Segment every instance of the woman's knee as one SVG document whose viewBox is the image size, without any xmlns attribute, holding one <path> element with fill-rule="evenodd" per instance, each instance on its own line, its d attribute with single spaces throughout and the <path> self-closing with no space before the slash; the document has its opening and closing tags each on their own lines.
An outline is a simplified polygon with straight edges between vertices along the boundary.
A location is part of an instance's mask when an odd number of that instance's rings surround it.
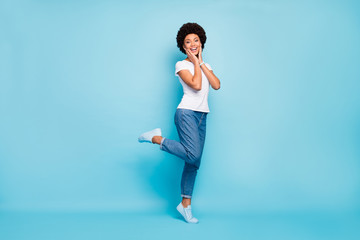
<svg viewBox="0 0 360 240">
<path fill-rule="evenodd" d="M 200 164 L 201 159 L 201 155 L 203 154 L 196 152 L 192 153 L 189 153 L 188 156 L 188 160 L 187 162 L 192 165 L 196 166 L 198 168 Z"/>
</svg>

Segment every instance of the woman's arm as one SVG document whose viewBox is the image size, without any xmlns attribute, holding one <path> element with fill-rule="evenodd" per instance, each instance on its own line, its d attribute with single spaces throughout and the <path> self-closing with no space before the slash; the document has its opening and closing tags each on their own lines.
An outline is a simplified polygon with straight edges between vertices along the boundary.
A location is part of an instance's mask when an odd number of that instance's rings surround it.
<svg viewBox="0 0 360 240">
<path fill-rule="evenodd" d="M 209 70 L 205 64 L 203 64 L 200 66 L 202 70 L 207 78 L 211 86 L 214 90 L 216 90 L 220 89 L 220 81 L 215 75 L 212 70 Z M 199 51 L 199 60 L 201 64 L 203 62 L 202 57 L 202 48 L 200 48 Z"/>
<path fill-rule="evenodd" d="M 216 90 L 220 89 L 220 81 L 215 75 L 212 70 L 209 70 L 204 63 L 203 65 L 202 63 L 201 69 L 202 69 L 210 84 L 213 89 Z"/>
<path fill-rule="evenodd" d="M 201 70 L 199 65 L 199 61 L 197 57 L 187 49 L 185 49 L 188 56 L 190 60 L 194 65 L 194 75 L 191 74 L 190 71 L 186 70 L 182 70 L 178 72 L 178 74 L 185 83 L 192 88 L 197 91 L 200 91 L 202 87 L 202 77 Z"/>
</svg>

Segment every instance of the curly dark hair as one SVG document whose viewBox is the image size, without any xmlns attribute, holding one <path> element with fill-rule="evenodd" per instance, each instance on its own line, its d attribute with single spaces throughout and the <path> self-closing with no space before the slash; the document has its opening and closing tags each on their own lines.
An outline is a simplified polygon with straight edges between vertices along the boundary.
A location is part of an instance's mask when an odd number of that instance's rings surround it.
<svg viewBox="0 0 360 240">
<path fill-rule="evenodd" d="M 177 34 L 176 41 L 177 39 L 177 45 L 181 52 L 184 52 L 182 53 L 186 54 L 186 52 L 183 48 L 184 42 L 185 37 L 189 34 L 196 34 L 199 36 L 201 44 L 202 44 L 202 49 L 204 49 L 206 40 L 207 39 L 205 31 L 201 26 L 196 23 L 190 23 L 190 22 L 182 25 Z"/>
</svg>

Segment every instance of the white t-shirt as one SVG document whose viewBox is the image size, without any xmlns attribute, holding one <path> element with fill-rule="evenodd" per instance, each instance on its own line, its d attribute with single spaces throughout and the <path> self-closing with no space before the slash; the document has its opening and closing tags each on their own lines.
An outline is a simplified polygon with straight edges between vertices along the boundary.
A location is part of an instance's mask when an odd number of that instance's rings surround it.
<svg viewBox="0 0 360 240">
<path fill-rule="evenodd" d="M 197 91 L 188 86 L 181 78 L 178 74 L 179 71 L 185 69 L 189 70 L 192 75 L 194 75 L 194 64 L 186 60 L 182 60 L 177 62 L 175 66 L 175 75 L 179 77 L 179 80 L 183 87 L 184 94 L 180 103 L 177 108 L 185 109 L 189 109 L 195 111 L 205 112 L 209 112 L 208 101 L 209 85 L 210 87 L 209 81 L 201 69 L 202 79 L 202 86 L 201 90 Z M 212 70 L 211 66 L 205 62 L 206 67 L 210 70 Z"/>
</svg>

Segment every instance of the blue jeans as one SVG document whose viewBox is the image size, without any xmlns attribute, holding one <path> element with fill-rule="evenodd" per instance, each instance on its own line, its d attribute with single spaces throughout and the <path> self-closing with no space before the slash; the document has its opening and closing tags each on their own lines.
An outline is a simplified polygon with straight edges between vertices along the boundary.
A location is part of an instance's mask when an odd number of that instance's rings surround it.
<svg viewBox="0 0 360 240">
<path fill-rule="evenodd" d="M 179 137 L 180 142 L 171 139 L 163 138 L 159 148 L 184 160 L 185 162 L 181 182 L 181 196 L 187 198 L 191 198 L 192 196 L 195 180 L 200 164 L 205 140 L 206 130 L 206 123 L 207 113 L 184 109 L 177 109 L 175 116 L 175 123 Z"/>
</svg>

